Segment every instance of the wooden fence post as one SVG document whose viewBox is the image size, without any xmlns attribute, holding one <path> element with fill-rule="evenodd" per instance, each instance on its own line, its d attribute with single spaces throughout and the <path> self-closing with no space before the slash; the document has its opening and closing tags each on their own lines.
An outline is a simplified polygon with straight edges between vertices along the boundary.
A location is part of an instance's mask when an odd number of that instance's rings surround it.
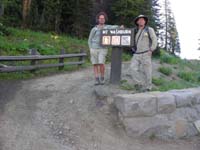
<svg viewBox="0 0 200 150">
<path fill-rule="evenodd" d="M 63 63 L 63 65 L 61 66 L 59 66 L 59 70 L 63 70 L 64 68 L 64 58 L 59 58 L 59 63 Z M 63 54 L 65 54 L 65 50 L 63 49 L 62 48 L 60 52 L 61 56 Z"/>
<path fill-rule="evenodd" d="M 80 56 L 79 59 L 80 63 L 82 61 L 84 61 L 84 56 Z M 84 50 L 82 49 L 81 48 L 80 53 L 84 53 Z M 79 64 L 80 67 L 82 64 Z"/>
<path fill-rule="evenodd" d="M 31 53 L 29 54 L 33 55 L 37 55 L 37 50 L 35 49 L 31 49 Z M 31 63 L 30 64 L 34 66 L 36 64 L 36 60 L 31 60 Z M 34 69 L 29 72 L 34 73 L 35 73 L 36 70 Z"/>
</svg>

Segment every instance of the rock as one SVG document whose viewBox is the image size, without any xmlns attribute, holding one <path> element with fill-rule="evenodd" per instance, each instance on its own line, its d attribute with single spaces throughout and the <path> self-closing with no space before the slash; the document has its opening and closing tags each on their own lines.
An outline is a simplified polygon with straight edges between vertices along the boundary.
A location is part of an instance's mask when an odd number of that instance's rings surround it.
<svg viewBox="0 0 200 150">
<path fill-rule="evenodd" d="M 188 130 L 187 134 L 189 138 L 190 137 L 197 136 L 199 133 L 197 129 L 194 125 L 193 123 L 189 123 Z"/>
<path fill-rule="evenodd" d="M 200 105 L 195 105 L 194 107 L 200 116 Z"/>
<path fill-rule="evenodd" d="M 157 92 L 152 94 L 155 95 L 158 101 L 157 104 L 157 112 L 160 114 L 172 113 L 173 112 L 176 110 L 176 106 L 175 97 L 173 95 L 166 93 Z"/>
<path fill-rule="evenodd" d="M 123 123 L 125 126 L 126 131 L 128 135 L 133 137 L 144 136 L 149 137 L 153 135 L 157 137 L 163 137 L 164 139 L 164 136 L 170 137 L 174 137 L 174 133 L 171 128 L 172 126 L 172 122 L 168 120 L 166 116 L 164 115 L 155 115 L 157 116 L 149 117 L 125 118 L 123 122 Z"/>
<path fill-rule="evenodd" d="M 194 99 L 194 95 L 193 95 L 192 91 L 182 90 L 172 90 L 167 92 L 175 96 L 176 106 L 177 107 L 181 107 L 192 106 L 192 99 Z"/>
<path fill-rule="evenodd" d="M 192 100 L 192 103 L 193 105 L 200 104 L 200 88 L 192 90 L 194 97 Z"/>
<path fill-rule="evenodd" d="M 70 104 L 74 104 L 74 100 L 72 98 L 70 101 Z"/>
<path fill-rule="evenodd" d="M 134 94 L 130 95 L 126 94 L 122 95 L 119 95 L 114 98 L 114 102 L 118 110 L 121 112 L 122 116 L 127 117 L 141 117 L 154 116 L 156 113 L 156 100 L 155 96 L 149 95 L 148 97 L 146 93 L 140 93 L 138 94 Z"/>
<path fill-rule="evenodd" d="M 187 133 L 188 123 L 186 120 L 183 120 L 179 119 L 181 120 L 176 120 L 175 123 L 175 129 L 176 135 L 179 139 L 180 138 L 186 137 Z"/>
<path fill-rule="evenodd" d="M 189 122 L 194 122 L 196 120 L 200 119 L 200 116 L 197 112 L 195 108 L 185 107 L 187 108 L 181 108 L 175 109 L 177 110 L 173 113 L 169 115 L 169 118 L 172 120 L 176 120 L 183 119 L 188 121 Z"/>
<path fill-rule="evenodd" d="M 111 92 L 108 87 L 102 86 L 97 86 L 94 88 L 94 92 L 97 97 L 101 99 L 103 99 L 111 95 Z"/>
<path fill-rule="evenodd" d="M 107 100 L 107 102 L 109 105 L 114 103 L 114 98 L 112 97 L 108 97 Z"/>
</svg>

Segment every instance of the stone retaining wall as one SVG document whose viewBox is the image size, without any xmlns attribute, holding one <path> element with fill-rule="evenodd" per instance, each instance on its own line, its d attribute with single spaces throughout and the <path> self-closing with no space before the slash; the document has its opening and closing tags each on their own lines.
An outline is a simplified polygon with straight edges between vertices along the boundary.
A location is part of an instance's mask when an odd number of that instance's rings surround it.
<svg viewBox="0 0 200 150">
<path fill-rule="evenodd" d="M 127 134 L 134 137 L 140 136 L 151 137 L 155 137 L 163 139 L 176 139 L 194 136 L 199 135 L 198 131 L 194 125 L 194 121 L 200 120 L 200 88 L 191 88 L 193 89 L 173 90 L 165 92 L 152 92 L 133 94 L 121 94 L 114 97 L 114 103 L 117 108 L 119 112 L 119 117 L 125 127 Z"/>
</svg>

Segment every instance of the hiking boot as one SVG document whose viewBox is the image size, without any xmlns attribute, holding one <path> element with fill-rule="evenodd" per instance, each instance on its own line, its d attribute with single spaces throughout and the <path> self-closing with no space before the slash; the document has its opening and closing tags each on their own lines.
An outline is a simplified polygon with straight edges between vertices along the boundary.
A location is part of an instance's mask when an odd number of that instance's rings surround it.
<svg viewBox="0 0 200 150">
<path fill-rule="evenodd" d="M 105 80 L 104 77 L 101 77 L 100 80 L 100 84 L 103 85 L 105 84 Z"/>
<path fill-rule="evenodd" d="M 97 76 L 97 78 L 95 78 L 95 82 L 94 85 L 100 85 L 100 80 Z"/>
<path fill-rule="evenodd" d="M 151 90 L 152 89 L 143 88 L 145 89 L 141 89 L 138 91 L 142 93 L 145 92 L 150 92 Z"/>
</svg>

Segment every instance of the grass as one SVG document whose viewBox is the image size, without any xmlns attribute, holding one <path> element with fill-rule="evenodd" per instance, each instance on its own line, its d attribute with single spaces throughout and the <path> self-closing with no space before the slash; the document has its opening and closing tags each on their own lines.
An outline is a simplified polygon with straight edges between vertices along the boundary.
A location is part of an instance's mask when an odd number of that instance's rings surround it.
<svg viewBox="0 0 200 150">
<path fill-rule="evenodd" d="M 160 72 L 168 76 L 172 74 L 172 69 L 169 67 L 161 67 L 157 70 Z"/>
<path fill-rule="evenodd" d="M 75 53 L 80 51 L 80 49 L 85 49 L 83 50 L 88 51 L 87 42 L 86 40 L 82 40 L 70 37 L 66 35 L 57 35 L 54 33 L 50 33 L 36 32 L 28 30 L 22 30 L 18 29 L 10 28 L 11 34 L 7 36 L 0 36 L 0 43 L 1 55 L 18 55 L 27 54 L 29 49 L 34 48 L 36 48 L 40 53 L 44 55 L 48 55 L 59 54 L 61 49 L 65 49 L 67 53 Z"/>
<path fill-rule="evenodd" d="M 166 80 L 162 78 L 152 78 L 152 83 L 157 86 L 161 86 L 165 84 L 166 82 Z"/>
<path fill-rule="evenodd" d="M 200 61 L 195 60 L 191 61 L 186 60 L 184 59 L 180 59 L 180 58 L 169 54 L 164 51 L 161 51 L 161 55 L 159 59 L 161 64 L 161 67 L 159 67 L 158 71 L 167 76 L 168 76 L 169 79 L 171 75 L 172 76 L 176 78 L 171 78 L 170 80 L 163 76 L 159 77 L 160 78 L 153 77 L 152 82 L 155 86 L 155 87 L 153 90 L 165 91 L 173 89 L 180 89 L 194 87 L 200 86 Z"/>
<path fill-rule="evenodd" d="M 181 60 L 180 58 L 173 55 L 171 55 L 165 52 L 166 51 L 161 51 L 160 58 L 160 63 L 174 64 L 178 64 Z"/>
<path fill-rule="evenodd" d="M 193 72 L 184 72 L 182 71 L 178 73 L 178 76 L 184 80 L 190 82 L 199 82 L 199 73 Z"/>
<path fill-rule="evenodd" d="M 181 89 L 193 87 L 198 87 L 200 84 L 200 82 L 189 82 L 185 80 L 181 79 L 182 80 L 172 80 L 170 81 L 166 79 L 159 77 L 161 78 L 155 78 L 155 76 L 152 80 L 152 82 L 156 87 L 152 90 L 155 91 L 167 91 L 173 89 Z"/>
</svg>

